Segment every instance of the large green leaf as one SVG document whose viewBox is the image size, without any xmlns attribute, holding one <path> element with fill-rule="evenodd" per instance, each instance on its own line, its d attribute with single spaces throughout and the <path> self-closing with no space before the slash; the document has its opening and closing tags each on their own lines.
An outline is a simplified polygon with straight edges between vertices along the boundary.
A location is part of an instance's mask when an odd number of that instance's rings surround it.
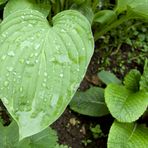
<svg viewBox="0 0 148 148">
<path fill-rule="evenodd" d="M 117 2 L 117 6 L 116 11 L 117 13 L 121 13 L 121 12 L 126 11 L 129 13 L 127 14 L 131 16 L 130 17 L 134 18 L 138 18 L 143 19 L 143 18 L 147 20 L 148 20 L 148 1 L 146 0 L 119 0 Z"/>
<path fill-rule="evenodd" d="M 136 120 L 144 113 L 147 108 L 148 104 L 148 96 L 146 92 L 142 91 L 134 92 L 128 89 L 124 86 L 116 84 L 109 84 L 105 90 L 105 101 L 109 110 L 113 117 L 115 117 L 118 121 L 123 122 L 132 122 Z"/>
<path fill-rule="evenodd" d="M 56 147 L 58 139 L 56 132 L 50 128 L 48 128 L 39 133 L 34 135 L 19 142 L 19 136 L 18 127 L 16 123 L 16 122 L 13 121 L 8 127 L 6 126 L 5 128 L 1 123 L 0 126 L 0 147 L 3 148 L 35 148 L 52 148 Z"/>
<path fill-rule="evenodd" d="M 11 115 L 17 122 L 19 126 L 20 139 L 32 135 L 41 131 L 47 127 L 48 125 L 52 123 L 61 115 L 76 91 L 85 73 L 93 52 L 94 45 L 90 24 L 86 18 L 77 11 L 71 10 L 64 11 L 56 15 L 53 19 L 53 26 L 50 26 L 44 14 L 29 7 L 25 9 L 14 11 L 5 18 L 1 24 L 0 37 L 0 56 L 1 60 L 0 65 L 0 97 Z"/>
<path fill-rule="evenodd" d="M 112 126 L 109 133 L 108 144 L 108 148 L 147 148 L 148 146 L 148 128 L 142 125 L 138 125 L 133 123 L 120 123 L 116 121 L 115 121 Z"/>
<path fill-rule="evenodd" d="M 101 88 L 95 87 L 91 87 L 91 88 L 84 92 L 78 92 L 80 91 L 76 92 L 76 93 L 73 98 L 71 102 L 70 103 L 70 108 L 75 111 L 81 114 L 92 116 L 102 116 L 108 114 L 109 112 L 104 101 L 104 90 Z"/>
<path fill-rule="evenodd" d="M 6 5 L 4 13 L 4 18 L 6 17 L 13 12 L 20 11 L 18 10 L 32 9 L 37 10 L 44 14 L 46 18 L 48 16 L 50 9 L 50 1 L 48 0 L 20 0 L 22 1 L 18 0 L 9 0 L 9 3 Z"/>
</svg>

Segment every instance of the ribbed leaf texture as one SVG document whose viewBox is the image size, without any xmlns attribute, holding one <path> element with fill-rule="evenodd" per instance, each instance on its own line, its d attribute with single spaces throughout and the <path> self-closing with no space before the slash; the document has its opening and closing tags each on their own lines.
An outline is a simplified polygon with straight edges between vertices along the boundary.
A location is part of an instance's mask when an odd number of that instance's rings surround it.
<svg viewBox="0 0 148 148">
<path fill-rule="evenodd" d="M 109 133 L 108 144 L 108 148 L 147 148 L 148 146 L 148 128 L 142 125 L 138 125 L 133 123 L 120 123 L 116 121 L 115 121 L 112 126 Z"/>
<path fill-rule="evenodd" d="M 114 118 L 121 122 L 132 122 L 136 120 L 146 111 L 148 104 L 148 95 L 146 91 L 142 90 L 137 90 L 139 89 L 140 73 L 135 70 L 132 70 L 125 78 L 124 85 L 125 83 L 125 86 L 116 84 L 109 84 L 105 90 L 105 101 L 110 112 Z"/>
<path fill-rule="evenodd" d="M 16 10 L 6 16 L 1 24 L 0 41 L 0 56 L 1 60 L 0 65 L 0 97 L 11 115 L 15 119 L 19 126 L 20 139 L 33 135 L 41 131 L 51 124 L 61 115 L 76 91 L 85 73 L 91 57 L 93 53 L 94 43 L 90 25 L 87 19 L 83 15 L 76 11 L 70 10 L 64 11 L 53 17 L 52 24 L 52 27 L 48 22 L 44 13 L 43 12 L 28 6 L 24 9 L 16 9 L 17 1 L 20 6 L 20 0 L 16 0 L 15 5 L 11 6 Z M 30 5 L 31 1 L 25 0 Z M 12 9 L 10 4 L 8 9 Z"/>
</svg>

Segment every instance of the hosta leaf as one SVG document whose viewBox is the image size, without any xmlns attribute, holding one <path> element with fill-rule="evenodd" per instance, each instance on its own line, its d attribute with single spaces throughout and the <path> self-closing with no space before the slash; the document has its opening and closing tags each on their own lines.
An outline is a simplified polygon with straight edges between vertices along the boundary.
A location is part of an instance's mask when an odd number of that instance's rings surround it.
<svg viewBox="0 0 148 148">
<path fill-rule="evenodd" d="M 134 92 L 121 85 L 113 84 L 109 84 L 105 90 L 105 101 L 109 110 L 113 117 L 115 117 L 118 121 L 123 122 L 131 122 L 137 120 L 145 111 L 147 107 L 148 103 L 148 95 L 143 91 Z"/>
<path fill-rule="evenodd" d="M 11 115 L 17 122 L 19 126 L 20 138 L 21 139 L 39 132 L 46 128 L 49 124 L 53 123 L 62 113 L 70 101 L 77 89 L 85 73 L 91 57 L 93 53 L 93 39 L 90 25 L 86 18 L 77 11 L 71 10 L 64 11 L 56 15 L 53 19 L 53 26 L 50 26 L 44 14 L 39 12 L 39 11 L 28 8 L 23 10 L 16 11 L 8 15 L 1 24 L 0 45 L 1 45 L 0 56 L 1 60 L 0 65 L 0 97 Z"/>
<path fill-rule="evenodd" d="M 104 90 L 101 88 L 95 87 L 91 87 L 91 88 L 84 92 L 76 92 L 76 93 L 73 98 L 71 102 L 70 103 L 70 108 L 75 111 L 81 114 L 92 116 L 102 116 L 108 114 L 109 112 L 104 101 Z"/>
<path fill-rule="evenodd" d="M 121 81 L 112 73 L 111 72 L 102 70 L 102 71 L 98 73 L 99 80 L 100 78 L 101 80 L 101 81 L 105 83 L 107 85 L 111 83 L 121 84 Z"/>
<path fill-rule="evenodd" d="M 139 83 L 141 76 L 140 72 L 137 70 L 132 70 L 125 76 L 124 80 L 124 84 L 126 88 L 131 90 L 131 91 L 135 92 L 139 90 Z"/>
<path fill-rule="evenodd" d="M 148 1 L 146 0 L 139 0 L 141 1 L 137 0 L 133 0 L 130 5 L 129 3 L 127 6 L 128 6 L 127 9 L 128 14 L 132 17 L 135 18 L 146 19 L 144 20 L 148 21 Z"/>
<path fill-rule="evenodd" d="M 133 123 L 120 123 L 116 121 L 115 121 L 112 126 L 109 133 L 108 144 L 108 148 L 147 148 L 148 144 L 148 128 L 142 125 L 138 125 Z"/>
<path fill-rule="evenodd" d="M 140 85 L 140 90 L 143 90 L 147 92 L 148 94 L 148 59 L 146 59 L 144 69 L 143 75 L 141 76 Z"/>
<path fill-rule="evenodd" d="M 148 6 L 148 1 L 146 0 L 118 0 L 117 3 L 117 7 L 116 9 L 117 13 L 120 13 L 124 11 L 127 11 L 130 16 L 130 17 L 134 18 L 138 18 L 143 19 L 143 18 L 147 20 L 148 20 L 148 8 L 147 10 Z"/>
<path fill-rule="evenodd" d="M 9 0 L 9 3 L 6 5 L 4 13 L 4 18 L 6 17 L 13 12 L 26 9 L 33 9 L 37 10 L 41 12 L 45 15 L 46 18 L 50 10 L 50 1 L 48 0 L 20 0 L 22 1 L 18 0 Z"/>
</svg>

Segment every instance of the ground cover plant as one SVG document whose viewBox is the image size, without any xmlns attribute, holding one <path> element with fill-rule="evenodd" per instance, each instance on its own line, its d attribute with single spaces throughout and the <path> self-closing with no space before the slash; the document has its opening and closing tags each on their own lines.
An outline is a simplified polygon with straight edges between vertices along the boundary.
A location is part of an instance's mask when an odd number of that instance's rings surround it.
<svg viewBox="0 0 148 148">
<path fill-rule="evenodd" d="M 71 100 L 79 86 L 86 72 L 89 63 L 94 52 L 94 47 L 98 48 L 99 40 L 103 35 L 127 21 L 132 22 L 139 20 L 147 23 L 148 19 L 148 4 L 147 0 L 137 1 L 139 0 L 128 0 L 126 1 L 118 0 L 109 7 L 105 6 L 100 8 L 97 0 L 82 0 L 84 1 L 74 0 L 70 1 L 66 0 L 57 1 L 53 0 L 5 0 L 0 2 L 1 8 L 3 12 L 3 17 L 0 26 L 0 56 L 1 60 L 0 65 L 0 98 L 10 115 L 16 122 L 19 128 L 19 138 L 16 137 L 16 147 L 20 147 L 18 140 L 21 142 L 25 140 L 29 143 L 28 146 L 33 147 L 32 143 L 30 139 L 37 139 L 43 131 L 49 131 L 47 127 L 60 117 Z M 146 111 L 148 103 L 147 84 L 147 60 L 144 59 L 147 52 L 147 45 L 143 46 L 137 42 L 139 47 L 143 47 L 143 55 L 139 62 L 145 62 L 145 66 L 143 74 L 136 70 L 131 71 L 125 78 L 124 86 L 121 85 L 122 81 L 113 76 L 112 82 L 117 84 L 109 84 L 108 76 L 103 78 L 107 85 L 106 89 L 95 87 L 87 90 L 86 95 L 80 92 L 77 97 L 78 101 L 74 104 L 73 100 L 70 104 L 71 109 L 78 111 L 80 113 L 92 116 L 102 116 L 111 113 L 113 117 L 117 119 L 113 124 L 111 128 L 108 140 L 108 147 L 112 147 L 119 145 L 127 147 L 138 146 L 133 136 L 137 136 L 142 139 L 140 146 L 145 147 L 148 145 L 145 139 L 147 131 L 145 127 L 133 123 L 129 124 L 126 122 L 134 122 Z M 133 144 L 126 142 L 127 138 L 124 139 L 120 138 L 116 142 L 114 141 L 115 135 L 123 126 L 121 122 L 127 123 L 126 128 L 121 133 L 133 140 Z M 81 96 L 85 96 L 89 104 L 87 109 L 83 103 Z M 134 103 L 122 102 L 128 95 L 130 101 L 135 98 Z M 99 134 L 98 125 L 96 129 L 90 128 L 94 135 Z M 142 30 L 144 39 L 140 41 L 147 43 L 147 40 L 144 35 L 146 31 Z M 56 142 L 54 137 L 54 147 L 61 147 Z M 124 103 L 123 114 L 119 114 L 119 108 L 122 109 Z M 86 145 L 91 141 L 87 140 L 82 142 Z M 48 147 L 49 143 L 44 142 L 48 145 L 41 145 L 41 147 Z M 9 133 L 9 126 L 4 133 Z M 125 42 L 132 44 L 129 39 Z M 116 93 L 119 88 L 121 89 L 117 95 Z M 100 102 L 97 105 L 98 97 Z M 112 100 L 116 104 L 111 104 Z M 133 126 L 133 131 L 128 131 L 130 130 Z M 40 134 L 34 137 L 36 133 Z M 138 133 L 142 134 L 141 138 Z M 117 106 L 117 110 L 113 109 Z M 50 134 L 46 139 L 50 138 Z M 3 130 L 3 125 L 0 130 Z M 122 143 L 123 139 L 126 141 Z M 11 143 L 8 142 L 9 147 Z M 1 143 L 3 144 L 3 139 Z"/>
</svg>

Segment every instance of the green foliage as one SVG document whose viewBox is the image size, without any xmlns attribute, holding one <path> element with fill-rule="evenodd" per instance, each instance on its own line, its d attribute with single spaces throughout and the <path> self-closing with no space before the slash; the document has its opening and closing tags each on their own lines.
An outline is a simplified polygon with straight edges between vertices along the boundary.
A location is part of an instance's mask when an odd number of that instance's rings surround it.
<svg viewBox="0 0 148 148">
<path fill-rule="evenodd" d="M 118 121 L 123 122 L 132 122 L 136 120 L 146 111 L 148 104 L 148 95 L 145 91 L 141 90 L 138 90 L 139 86 L 140 77 L 140 73 L 136 70 L 132 70 L 125 78 L 124 85 L 126 86 L 115 84 L 109 84 L 105 90 L 105 101 L 110 112 Z"/>
<path fill-rule="evenodd" d="M 62 113 L 70 101 L 83 77 L 93 52 L 93 37 L 92 37 L 90 25 L 86 18 L 77 11 L 71 10 L 64 11 L 56 15 L 53 19 L 53 26 L 49 25 L 44 14 L 40 9 L 40 4 L 38 9 L 31 6 L 37 6 L 32 1 L 24 0 L 22 1 L 26 4 L 20 7 L 21 1 L 17 0 L 13 4 L 13 0 L 8 2 L 5 11 L 7 15 L 1 24 L 1 32 L 0 36 L 1 48 L 0 55 L 1 59 L 0 68 L 1 69 L 0 76 L 0 86 L 1 90 L 0 95 L 1 99 L 9 112 L 19 125 L 19 129 L 20 139 L 33 135 L 43 130 L 56 120 Z"/>
<path fill-rule="evenodd" d="M 8 127 L 4 127 L 1 123 L 0 126 L 0 147 L 7 148 L 5 147 L 18 148 L 37 148 L 35 147 L 42 148 L 54 148 L 57 144 L 58 137 L 57 136 L 55 131 L 50 128 L 48 128 L 39 133 L 35 135 L 25 139 L 19 142 L 18 126 L 17 126 L 16 122 L 13 121 Z"/>
<path fill-rule="evenodd" d="M 130 91 L 137 92 L 139 89 L 139 83 L 141 76 L 140 72 L 137 70 L 131 70 L 128 75 L 125 76 L 124 80 L 124 84 L 126 88 L 127 89 L 132 90 Z"/>
<path fill-rule="evenodd" d="M 79 92 L 81 91 L 76 92 L 76 93 L 73 98 L 71 102 L 70 103 L 70 108 L 75 111 L 81 114 L 92 116 L 101 116 L 105 115 L 109 113 L 104 101 L 104 90 L 101 88 L 95 87 L 91 87 L 91 88 L 87 90 L 84 92 Z"/>
<path fill-rule="evenodd" d="M 147 94 L 148 92 L 148 58 L 145 63 L 143 75 L 141 76 L 140 85 L 140 90 L 142 90 L 146 92 Z"/>
<path fill-rule="evenodd" d="M 93 135 L 94 139 L 96 139 L 100 137 L 104 136 L 104 135 L 101 129 L 99 124 L 98 124 L 94 127 L 90 127 L 90 129 Z"/>
<path fill-rule="evenodd" d="M 106 71 L 102 70 L 102 71 L 98 73 L 99 79 L 104 83 L 107 85 L 111 83 L 121 84 L 121 82 L 113 73 Z"/>
<path fill-rule="evenodd" d="M 108 141 L 108 148 L 140 148 L 147 148 L 148 144 L 148 128 L 144 127 L 146 126 L 135 124 L 137 123 L 122 123 L 115 121 L 112 126 L 110 130 Z"/>
</svg>

